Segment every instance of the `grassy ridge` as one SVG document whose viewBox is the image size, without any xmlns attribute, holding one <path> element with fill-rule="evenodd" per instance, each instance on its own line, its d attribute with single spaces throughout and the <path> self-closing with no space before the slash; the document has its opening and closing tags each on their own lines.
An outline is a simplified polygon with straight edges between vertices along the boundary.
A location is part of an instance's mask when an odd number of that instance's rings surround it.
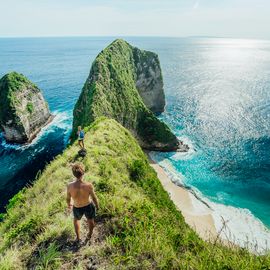
<svg viewBox="0 0 270 270">
<path fill-rule="evenodd" d="M 26 188 L 11 200 L 4 222 L 0 224 L 0 269 L 86 269 L 94 260 L 99 269 L 253 269 L 270 269 L 270 256 L 257 257 L 240 248 L 231 249 L 202 241 L 193 230 L 186 225 L 182 216 L 177 210 L 157 178 L 156 174 L 149 164 L 147 158 L 136 141 L 129 132 L 114 120 L 102 118 L 93 123 L 87 132 L 85 142 L 88 153 L 86 158 L 79 160 L 84 164 L 86 171 L 85 180 L 93 182 L 100 202 L 96 231 L 97 235 L 95 243 L 90 246 L 86 245 L 77 250 L 72 248 L 72 240 L 75 236 L 73 230 L 71 217 L 65 212 L 65 194 L 66 184 L 73 179 L 69 166 L 70 162 L 78 161 L 77 153 L 79 149 L 77 145 L 72 145 L 52 162 L 38 178 L 33 187 Z"/>
</svg>

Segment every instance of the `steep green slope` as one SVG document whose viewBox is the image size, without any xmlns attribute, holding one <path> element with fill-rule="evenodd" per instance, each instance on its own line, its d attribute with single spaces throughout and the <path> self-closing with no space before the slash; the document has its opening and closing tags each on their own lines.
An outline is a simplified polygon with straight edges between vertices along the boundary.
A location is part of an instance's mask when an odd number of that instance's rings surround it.
<svg viewBox="0 0 270 270">
<path fill-rule="evenodd" d="M 149 165 L 147 158 L 129 131 L 112 119 L 99 119 L 88 129 L 85 142 L 88 153 L 87 157 L 80 161 L 84 164 L 86 171 L 85 180 L 93 182 L 100 201 L 100 208 L 92 245 L 86 245 L 77 250 L 72 245 L 72 241 L 75 237 L 72 225 L 72 219 L 65 211 L 65 194 L 66 184 L 73 179 L 69 165 L 79 158 L 75 155 L 80 148 L 76 145 L 70 146 L 65 152 L 54 160 L 37 179 L 33 186 L 22 191 L 11 200 L 4 222 L 0 224 L 0 269 L 140 269 L 256 269 L 269 269 L 270 263 L 269 256 L 257 257 L 240 248 L 229 248 L 223 247 L 217 243 L 211 244 L 202 241 L 193 230 L 186 225 L 182 216 L 177 210 L 167 194 L 163 189 L 154 171 Z"/>
<path fill-rule="evenodd" d="M 93 64 L 88 78 L 84 86 L 81 94 L 75 106 L 74 112 L 73 129 L 72 137 L 75 138 L 77 127 L 81 126 L 85 127 L 92 123 L 95 119 L 101 116 L 105 116 L 116 120 L 131 131 L 143 148 L 161 151 L 169 151 L 176 150 L 179 144 L 177 139 L 165 123 L 161 122 L 145 105 L 136 87 L 136 80 L 137 74 L 146 73 L 147 68 L 139 68 L 138 61 L 142 61 L 143 63 L 147 63 L 148 54 L 152 54 L 133 47 L 123 40 L 116 40 L 106 48 L 98 55 Z"/>
</svg>

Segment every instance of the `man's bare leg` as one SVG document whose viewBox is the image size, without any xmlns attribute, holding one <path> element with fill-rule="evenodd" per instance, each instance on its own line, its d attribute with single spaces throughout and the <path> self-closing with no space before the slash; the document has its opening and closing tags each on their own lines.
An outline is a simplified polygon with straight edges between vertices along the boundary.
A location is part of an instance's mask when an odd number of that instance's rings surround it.
<svg viewBox="0 0 270 270">
<path fill-rule="evenodd" d="M 82 142 L 82 148 L 85 149 L 84 144 L 84 140 L 80 141 Z"/>
<path fill-rule="evenodd" d="M 87 237 L 89 239 L 89 241 L 92 235 L 95 224 L 94 219 L 87 219 L 88 227 L 89 231 Z"/>
<path fill-rule="evenodd" d="M 74 219 L 74 227 L 77 239 L 78 242 L 80 239 L 80 221 L 76 219 Z"/>
</svg>

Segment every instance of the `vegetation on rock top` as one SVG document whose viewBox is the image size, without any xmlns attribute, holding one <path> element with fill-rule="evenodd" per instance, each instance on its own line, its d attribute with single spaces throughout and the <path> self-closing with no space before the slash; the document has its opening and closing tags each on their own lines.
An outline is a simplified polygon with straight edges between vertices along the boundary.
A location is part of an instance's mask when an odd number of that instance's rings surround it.
<svg viewBox="0 0 270 270">
<path fill-rule="evenodd" d="M 16 117 L 17 113 L 16 114 L 16 109 L 17 105 L 21 103 L 21 99 L 19 97 L 18 99 L 18 94 L 21 90 L 26 88 L 29 87 L 32 89 L 33 93 L 39 92 L 39 88 L 24 76 L 23 75 L 16 72 L 11 72 L 2 77 L 0 81 L 0 101 L 1 99 L 0 108 L 0 124 L 4 123 L 13 117 Z"/>
<path fill-rule="evenodd" d="M 23 143 L 29 142 L 49 119 L 51 117 L 48 106 L 46 104 L 41 92 L 35 84 L 34 84 L 23 75 L 16 72 L 12 72 L 7 74 L 0 79 L 0 125 L 4 133 L 5 138 L 10 142 Z"/>
</svg>

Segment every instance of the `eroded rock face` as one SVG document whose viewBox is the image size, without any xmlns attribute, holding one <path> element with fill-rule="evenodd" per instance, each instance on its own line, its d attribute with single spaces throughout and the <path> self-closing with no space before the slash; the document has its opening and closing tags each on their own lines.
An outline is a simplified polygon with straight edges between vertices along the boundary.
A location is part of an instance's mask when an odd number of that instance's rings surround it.
<svg viewBox="0 0 270 270">
<path fill-rule="evenodd" d="M 162 112 L 165 104 L 161 71 L 157 55 L 151 52 L 140 50 L 132 46 L 123 40 L 116 40 L 106 48 L 98 55 L 93 63 L 89 76 L 86 81 L 73 112 L 73 123 L 72 140 L 76 138 L 77 126 L 87 127 L 98 118 L 103 116 L 114 119 L 132 132 L 139 142 L 142 147 L 149 150 L 166 151 L 174 151 L 178 149 L 179 143 L 176 137 L 167 125 L 156 117 L 153 112 L 158 113 Z"/>
<path fill-rule="evenodd" d="M 159 60 L 158 55 L 152 52 L 141 50 L 137 48 L 133 48 L 133 53 L 134 61 L 136 68 L 136 86 L 145 104 L 153 113 L 158 114 L 162 113 L 164 111 L 165 103 L 165 96 L 164 92 L 163 83 L 162 73 Z"/>
<path fill-rule="evenodd" d="M 11 72 L 0 79 L 0 123 L 4 136 L 8 142 L 21 144 L 30 142 L 36 136 L 43 126 L 47 124 L 52 118 L 47 104 L 43 97 L 41 92 L 36 85 L 35 85 L 22 75 L 15 72 Z"/>
</svg>

